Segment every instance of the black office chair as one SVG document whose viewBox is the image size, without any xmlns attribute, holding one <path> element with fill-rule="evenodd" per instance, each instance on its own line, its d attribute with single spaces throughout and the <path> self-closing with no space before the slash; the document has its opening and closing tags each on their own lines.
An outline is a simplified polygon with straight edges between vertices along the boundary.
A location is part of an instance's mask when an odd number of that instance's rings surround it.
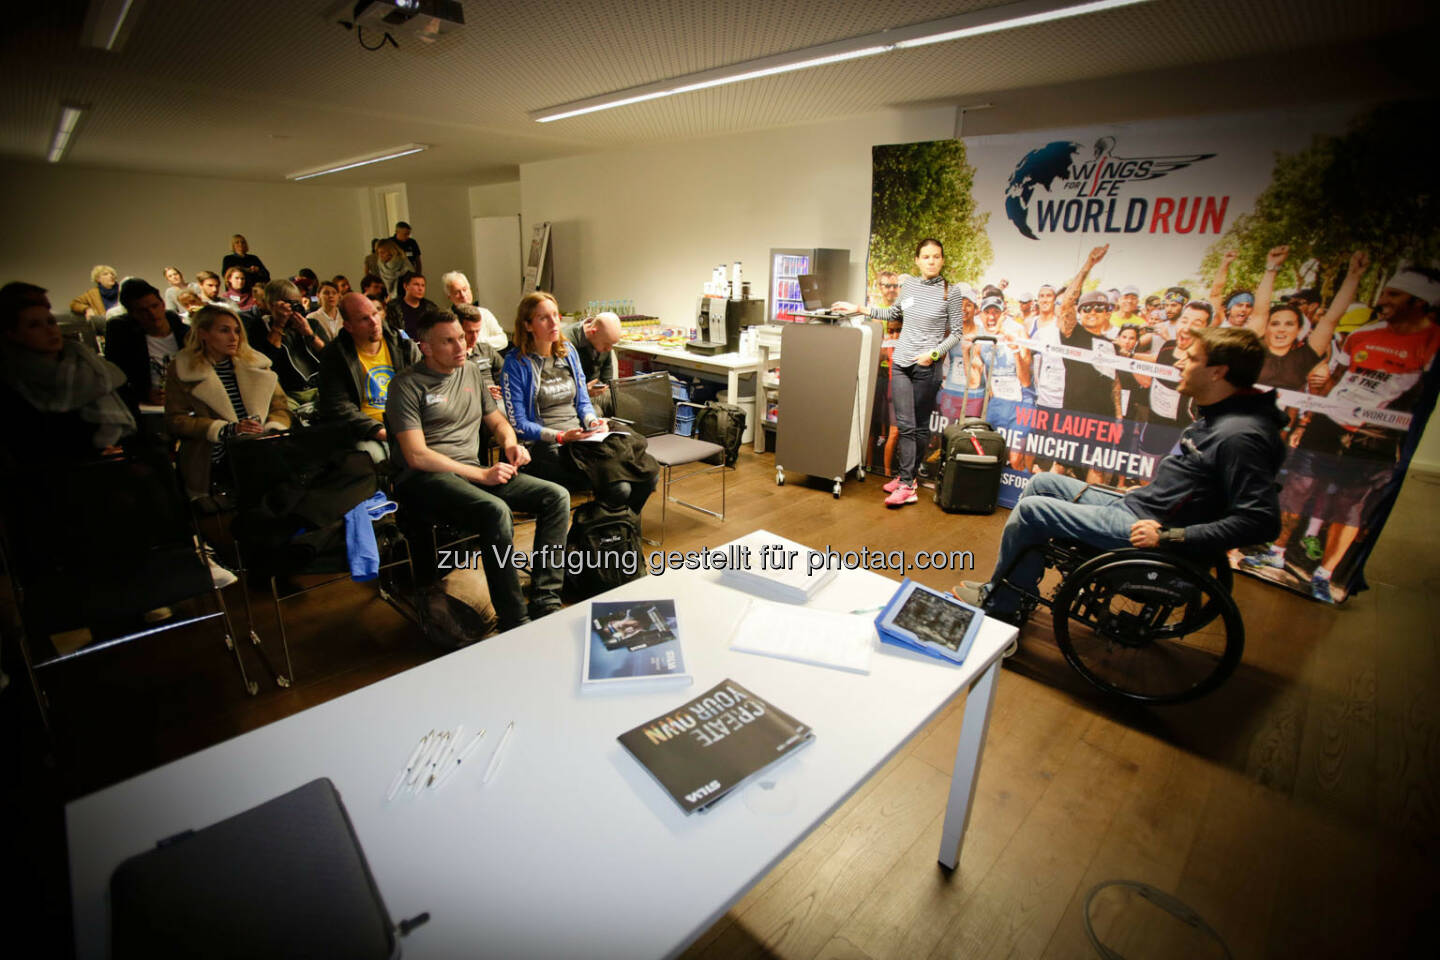
<svg viewBox="0 0 1440 960">
<path fill-rule="evenodd" d="M 289 687 L 294 675 L 282 602 L 351 578 L 345 534 L 345 514 L 377 492 L 376 466 L 368 454 L 355 448 L 347 427 L 340 425 L 325 425 L 231 443 L 229 453 L 238 510 L 232 525 L 253 644 L 280 687 Z M 391 517 L 372 523 L 381 560 L 377 584 L 380 597 L 405 617 L 419 623 L 420 613 L 397 599 L 399 592 L 387 579 L 387 572 L 405 566 L 415 582 L 409 543 Z M 284 655 L 284 672 L 276 669 L 263 649 L 250 607 L 249 578 L 255 573 L 268 581 Z M 283 591 L 281 586 L 297 575 L 328 575 L 322 582 Z"/>
<path fill-rule="evenodd" d="M 138 639 L 187 626 L 212 622 L 220 627 L 223 645 L 232 653 L 246 693 L 257 693 L 233 639 L 233 627 L 222 593 L 216 589 L 173 469 L 158 451 L 138 451 L 132 455 L 101 459 L 77 465 L 33 466 L 4 484 L 3 533 L 0 541 L 21 621 L 19 646 L 47 728 L 48 700 L 39 681 L 39 672 Z M 174 608 L 171 617 L 147 623 L 144 616 L 161 608 Z"/>
<path fill-rule="evenodd" d="M 647 438 L 648 452 L 661 464 L 661 523 L 659 540 L 645 540 L 655 546 L 663 544 L 668 502 L 673 502 L 724 521 L 727 469 L 724 465 L 724 448 L 718 444 L 678 435 L 674 431 L 677 406 L 700 408 L 696 405 L 674 399 L 668 373 L 656 372 L 618 379 L 615 385 L 615 419 L 630 426 Z M 721 508 L 719 512 L 673 497 L 670 492 L 671 485 L 694 476 L 718 471 L 720 475 Z M 718 465 L 705 466 L 677 476 L 672 475 L 674 468 L 698 463 L 718 457 Z"/>
</svg>

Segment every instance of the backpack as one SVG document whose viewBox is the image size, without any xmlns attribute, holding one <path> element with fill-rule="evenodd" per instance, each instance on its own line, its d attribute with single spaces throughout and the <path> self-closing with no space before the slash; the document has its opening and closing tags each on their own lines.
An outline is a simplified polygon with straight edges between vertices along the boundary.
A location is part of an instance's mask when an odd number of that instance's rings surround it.
<svg viewBox="0 0 1440 960">
<path fill-rule="evenodd" d="M 647 571 L 638 515 L 628 507 L 610 507 L 598 501 L 590 501 L 575 509 L 566 541 L 566 565 L 563 593 L 567 603 L 579 602 L 644 575 Z"/>
<path fill-rule="evenodd" d="M 738 406 L 710 401 L 695 416 L 695 437 L 700 440 L 719 444 L 724 448 L 723 462 L 726 467 L 733 467 L 737 460 L 740 446 L 746 423 L 746 412 Z M 716 455 L 703 462 L 717 465 L 721 463 L 721 455 Z"/>
</svg>

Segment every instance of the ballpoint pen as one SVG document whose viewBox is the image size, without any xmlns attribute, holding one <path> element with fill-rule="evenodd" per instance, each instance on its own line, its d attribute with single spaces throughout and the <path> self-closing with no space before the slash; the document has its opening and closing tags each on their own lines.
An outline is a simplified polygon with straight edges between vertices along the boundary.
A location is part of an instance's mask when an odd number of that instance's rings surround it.
<svg viewBox="0 0 1440 960">
<path fill-rule="evenodd" d="M 407 783 L 412 793 L 416 793 L 423 786 L 426 776 L 433 767 L 435 761 L 448 743 L 449 731 L 443 731 L 437 736 L 435 746 L 428 751 Z"/>
<path fill-rule="evenodd" d="M 442 771 L 452 755 L 464 729 L 463 724 L 457 726 L 454 732 L 448 736 L 447 744 L 437 755 L 425 779 L 425 787 L 433 787 L 438 772 Z"/>
<path fill-rule="evenodd" d="M 445 768 L 440 773 L 434 785 L 434 789 L 440 789 L 454 773 L 456 769 L 462 765 L 477 748 L 486 731 L 482 728 L 480 732 L 475 736 L 465 748 L 455 755 Z"/>
<path fill-rule="evenodd" d="M 424 753 L 435 733 L 434 729 L 422 737 L 410 756 L 391 784 L 385 796 L 387 802 L 392 799 L 415 767 L 423 752 Z"/>
<path fill-rule="evenodd" d="M 482 778 L 482 783 L 488 783 L 499 766 L 504 751 L 513 732 L 515 724 L 513 720 L 507 724 L 506 730 L 492 757 Z"/>
</svg>

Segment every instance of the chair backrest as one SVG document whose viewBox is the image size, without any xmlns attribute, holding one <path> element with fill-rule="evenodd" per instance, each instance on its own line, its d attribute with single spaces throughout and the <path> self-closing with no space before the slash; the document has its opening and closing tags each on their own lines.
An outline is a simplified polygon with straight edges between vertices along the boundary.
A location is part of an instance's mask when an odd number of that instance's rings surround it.
<svg viewBox="0 0 1440 960">
<path fill-rule="evenodd" d="M 618 379 L 615 384 L 615 417 L 634 423 L 634 431 L 647 437 L 651 437 L 673 432 L 675 420 L 675 406 L 669 376 L 666 372 L 656 372 Z"/>
<path fill-rule="evenodd" d="M 280 513 L 290 513 L 302 496 L 315 493 L 322 488 L 341 495 L 340 501 L 334 505 L 337 516 L 373 494 L 377 488 L 374 466 L 368 455 L 355 449 L 353 438 L 344 424 L 326 424 L 283 433 L 237 441 L 230 445 L 229 456 L 234 474 L 237 505 L 241 511 L 260 508 Z"/>
</svg>

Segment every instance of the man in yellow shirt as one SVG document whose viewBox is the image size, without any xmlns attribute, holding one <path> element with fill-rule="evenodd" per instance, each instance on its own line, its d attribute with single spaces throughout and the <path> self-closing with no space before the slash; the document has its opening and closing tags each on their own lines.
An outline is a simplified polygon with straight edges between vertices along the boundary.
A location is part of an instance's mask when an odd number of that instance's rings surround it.
<svg viewBox="0 0 1440 960">
<path fill-rule="evenodd" d="M 321 422 L 343 422 L 351 426 L 356 442 L 373 441 L 362 446 L 379 461 L 387 456 L 383 419 L 390 380 L 395 375 L 421 359 L 414 342 L 387 328 L 380 308 L 365 296 L 351 292 L 340 301 L 341 330 L 321 354 L 316 419 Z"/>
</svg>

